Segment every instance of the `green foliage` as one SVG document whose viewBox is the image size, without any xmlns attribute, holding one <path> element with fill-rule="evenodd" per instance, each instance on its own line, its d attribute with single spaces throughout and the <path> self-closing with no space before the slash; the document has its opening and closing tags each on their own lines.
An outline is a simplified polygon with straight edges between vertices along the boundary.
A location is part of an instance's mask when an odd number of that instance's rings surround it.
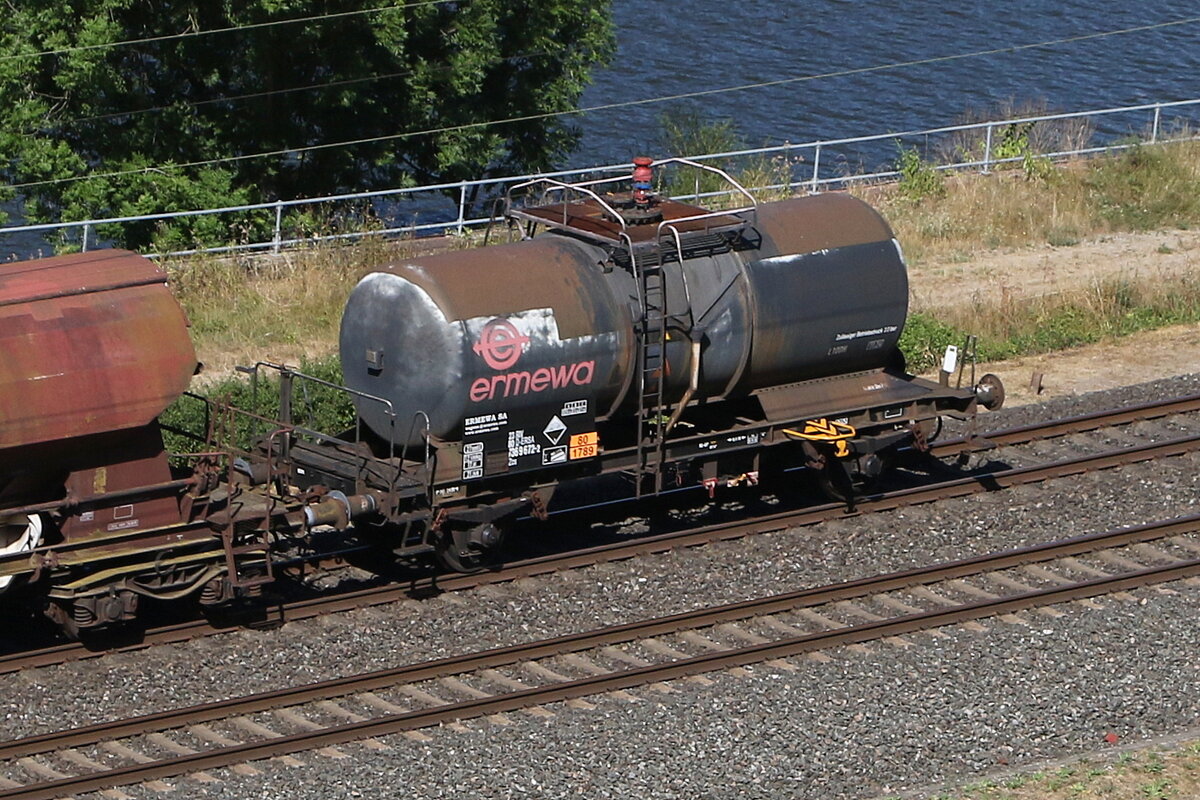
<svg viewBox="0 0 1200 800">
<path fill-rule="evenodd" d="M 917 312 L 909 315 L 899 341 L 900 350 L 904 353 L 908 369 L 915 372 L 924 372 L 939 364 L 946 347 L 951 344 L 960 345 L 966 337 L 964 332 L 927 314 Z"/>
<path fill-rule="evenodd" d="M 657 145 L 664 153 L 685 157 L 710 153 L 729 152 L 748 149 L 733 120 L 707 120 L 695 111 L 684 107 L 676 107 L 659 117 L 660 130 Z M 792 164 L 787 156 L 758 156 L 705 160 L 705 164 L 725 171 L 743 186 L 753 189 L 774 186 L 786 187 L 792 180 Z M 720 176 L 687 167 L 675 167 L 667 171 L 656 174 L 661 184 L 657 190 L 671 196 L 680 197 L 728 190 L 728 185 Z M 754 191 L 759 202 L 789 195 L 789 191 L 785 188 L 771 191 Z M 704 198 L 703 204 L 719 207 L 723 202 L 742 203 L 742 197 L 734 196 Z"/>
<path fill-rule="evenodd" d="M 355 426 L 357 414 L 349 395 L 323 385 L 298 378 L 294 381 L 292 415 L 293 424 L 334 436 Z M 242 374 L 226 377 L 204 388 L 200 393 L 215 403 L 230 405 L 269 420 L 277 420 L 279 413 L 279 374 L 272 370 L 261 370 L 256 384 Z M 178 453 L 195 452 L 207 435 L 213 420 L 214 408 L 205 401 L 185 395 L 169 407 L 161 416 L 168 451 Z M 234 416 L 232 431 L 225 432 L 237 447 L 248 450 L 255 441 L 271 432 L 273 426 L 242 416 Z M 331 356 L 321 359 L 303 359 L 298 371 L 339 386 L 343 381 L 338 358 Z"/>
<path fill-rule="evenodd" d="M 732 119 L 707 121 L 697 111 L 681 107 L 669 110 L 659 117 L 660 135 L 660 146 L 664 152 L 683 157 L 743 149 L 745 145 Z M 663 184 L 658 190 L 670 196 L 682 196 L 728 189 L 727 184 L 716 175 L 691 168 L 676 168 L 658 175 Z M 728 171 L 734 167 L 730 159 L 704 161 L 707 165 Z"/>
<path fill-rule="evenodd" d="M 327 433 L 339 433 L 353 427 L 358 414 L 348 394 L 317 384 L 302 381 L 297 384 L 293 413 L 296 424 Z M 335 355 L 319 360 L 302 359 L 300 371 L 313 377 L 338 385 L 344 383 L 339 359 Z"/>
<path fill-rule="evenodd" d="M 1010 166 L 1014 163 L 1019 164 L 1026 178 L 1032 180 L 1046 180 L 1054 174 L 1054 168 L 1049 159 L 1036 153 L 1031 140 L 1031 134 L 1037 124 L 1033 122 L 1009 124 L 1000 130 L 999 140 L 993 143 L 992 154 L 993 160 L 1001 160 L 1018 159 L 998 166 L 1002 168 Z"/>
<path fill-rule="evenodd" d="M 1104 335 L 1103 329 L 1096 324 L 1097 320 L 1093 318 L 1082 309 L 1072 308 L 1062 308 L 1035 317 L 1032 328 L 1013 331 L 1010 340 L 1014 353 L 1051 352 L 1097 341 Z"/>
<path fill-rule="evenodd" d="M 169 169 L 125 175 L 104 181 L 81 181 L 64 185 L 56 206 L 44 195 L 31 195 L 28 208 L 31 218 L 44 220 L 56 217 L 67 220 L 95 218 L 94 209 L 103 209 L 103 215 L 119 217 L 149 215 L 171 209 L 187 210 L 255 202 L 250 187 L 235 187 L 233 171 L 208 166 L 187 172 Z M 188 217 L 167 221 L 103 225 L 97 228 L 94 235 L 135 248 L 152 248 L 159 251 L 188 249 L 199 243 L 225 243 L 239 240 L 252 229 L 259 240 L 266 236 L 270 223 L 265 213 L 256 216 L 248 214 Z M 154 166 L 144 155 L 137 155 L 108 165 L 115 171 L 145 170 Z M 59 251 L 73 251 L 83 243 L 64 240 L 59 247 Z"/>
<path fill-rule="evenodd" d="M 913 202 L 919 202 L 927 198 L 939 198 L 945 196 L 946 192 L 942 174 L 929 162 L 923 159 L 917 147 L 906 148 L 897 140 L 896 144 L 898 151 L 896 168 L 900 175 L 898 189 L 901 196 Z"/>
<path fill-rule="evenodd" d="M 10 3 L 0 31 L 0 150 L 3 178 L 27 197 L 29 218 L 39 221 L 142 214 L 394 186 L 408 180 L 432 182 L 474 178 L 487 172 L 547 169 L 576 145 L 581 132 L 567 117 L 535 117 L 575 108 L 594 65 L 607 62 L 614 48 L 609 2 L 579 4 L 561 0 L 484 0 L 392 7 L 347 16 L 382 5 L 368 0 L 249 0 L 234 4 L 190 0 L 160 5 L 131 0 L 66 0 L 60 3 Z M 236 240 L 250 228 L 274 224 L 270 214 L 222 222 L 190 220 L 164 233 L 155 225 L 100 232 L 128 246 L 145 247 L 157 236 L 171 245 Z M 337 15 L 321 21 L 264 26 L 260 24 L 323 14 Z M 175 34 L 260 25 L 209 35 L 178 38 Z M 459 129 L 395 139 L 394 134 L 444 128 Z M 297 150 L 341 141 L 362 141 L 356 146 Z M 476 127 L 477 122 L 515 118 L 523 121 Z M 116 48 L 93 45 L 158 38 Z"/>
<path fill-rule="evenodd" d="M 1151 752 L 1148 757 L 1147 763 L 1140 768 L 1144 771 L 1155 774 L 1162 773 L 1165 769 L 1165 765 L 1160 754 L 1156 752 Z"/>
<path fill-rule="evenodd" d="M 1000 130 L 998 141 L 994 142 L 992 152 L 992 158 L 999 160 L 1005 160 L 1011 158 L 1019 158 L 1029 151 L 1029 132 L 1034 123 L 1011 123 Z"/>
<path fill-rule="evenodd" d="M 741 149 L 744 143 L 733 121 L 728 119 L 711 121 L 705 119 L 695 110 L 678 107 L 668 110 L 659 117 L 661 147 L 668 153 L 683 156 L 730 151 Z"/>
<path fill-rule="evenodd" d="M 984 128 L 977 128 L 953 132 L 939 147 L 940 155 L 945 161 L 982 162 L 987 159 L 999 170 L 1020 166 L 1028 179 L 1042 180 L 1054 177 L 1056 173 L 1046 153 L 1079 150 L 1089 145 L 1094 133 L 1092 123 L 1085 119 L 1059 119 L 1024 122 L 992 128 L 990 152 Z M 1044 100 L 1017 102 L 1011 99 L 1000 103 L 991 109 L 972 109 L 959 116 L 955 123 L 965 125 L 986 123 L 992 120 L 1050 115 L 1053 111 Z M 996 160 L 1015 159 L 1005 164 L 995 164 Z"/>
<path fill-rule="evenodd" d="M 1045 181 L 1054 179 L 1058 174 L 1052 162 L 1048 157 L 1036 155 L 1032 151 L 1028 150 L 1022 154 L 1022 169 L 1027 180 L 1034 180 Z"/>
<path fill-rule="evenodd" d="M 1149 800 L 1168 800 L 1170 796 L 1169 792 L 1172 787 L 1172 781 L 1165 779 L 1159 779 L 1140 786 L 1142 795 Z"/>
</svg>

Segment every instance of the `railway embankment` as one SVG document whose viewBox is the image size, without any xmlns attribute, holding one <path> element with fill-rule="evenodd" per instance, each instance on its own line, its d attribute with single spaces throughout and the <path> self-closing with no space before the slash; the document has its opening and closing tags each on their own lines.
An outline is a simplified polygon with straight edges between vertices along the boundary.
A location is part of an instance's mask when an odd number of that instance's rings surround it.
<svg viewBox="0 0 1200 800">
<path fill-rule="evenodd" d="M 1200 296 L 1200 231 L 1175 229 L 1101 236 L 1070 246 L 1043 245 L 981 253 L 969 263 L 935 261 L 909 267 L 913 312 L 927 319 L 952 320 L 955 327 L 1010 341 L 1008 358 L 996 359 L 984 351 L 982 371 L 998 373 L 1005 381 L 1008 404 L 1026 403 L 1150 381 L 1194 370 L 1200 362 L 1200 328 L 1192 317 Z M 1063 341 L 1055 348 L 1054 336 Z"/>
</svg>

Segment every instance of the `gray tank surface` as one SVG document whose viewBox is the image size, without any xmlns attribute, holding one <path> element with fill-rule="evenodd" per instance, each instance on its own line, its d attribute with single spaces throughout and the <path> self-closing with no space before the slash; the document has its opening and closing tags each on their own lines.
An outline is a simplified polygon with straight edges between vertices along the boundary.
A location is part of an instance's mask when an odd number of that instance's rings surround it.
<svg viewBox="0 0 1200 800">
<path fill-rule="evenodd" d="M 363 278 L 347 301 L 339 340 L 346 385 L 390 402 L 360 401 L 359 414 L 376 433 L 401 445 L 419 445 L 424 423 L 411 424 L 422 413 L 428 416 L 430 435 L 454 441 L 499 417 L 518 416 L 532 409 L 552 409 L 557 416 L 583 408 L 591 420 L 631 414 L 636 403 L 638 292 L 628 255 L 554 231 L 519 243 L 428 256 L 381 268 Z M 904 262 L 889 227 L 873 209 L 849 195 L 829 194 L 759 205 L 756 225 L 726 247 L 685 248 L 683 261 L 663 259 L 669 328 L 664 398 L 678 403 L 695 374 L 698 386 L 688 402 L 711 402 L 786 383 L 884 366 L 891 362 L 906 317 L 908 289 Z"/>
</svg>

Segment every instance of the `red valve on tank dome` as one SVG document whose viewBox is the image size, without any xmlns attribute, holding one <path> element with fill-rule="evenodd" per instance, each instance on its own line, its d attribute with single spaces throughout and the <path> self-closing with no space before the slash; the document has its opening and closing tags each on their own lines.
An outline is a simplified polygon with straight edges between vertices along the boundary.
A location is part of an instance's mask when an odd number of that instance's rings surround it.
<svg viewBox="0 0 1200 800">
<path fill-rule="evenodd" d="M 652 165 L 654 160 L 649 157 L 641 156 L 633 158 L 634 169 L 632 174 L 633 190 L 633 199 L 636 206 L 643 209 L 651 204 L 651 191 L 653 175 Z"/>
</svg>

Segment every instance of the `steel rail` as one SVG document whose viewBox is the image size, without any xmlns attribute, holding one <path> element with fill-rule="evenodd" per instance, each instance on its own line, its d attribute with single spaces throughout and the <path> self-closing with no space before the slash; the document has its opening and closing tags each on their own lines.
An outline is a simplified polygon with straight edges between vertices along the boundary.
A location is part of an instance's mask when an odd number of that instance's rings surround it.
<svg viewBox="0 0 1200 800">
<path fill-rule="evenodd" d="M 1200 575 L 1200 558 L 1052 587 L 798 636 L 543 686 L 258 741 L 0 791 L 0 798 L 46 798 L 99 790 L 347 743 L 352 741 L 624 689 L 921 630 Z M 148 732 L 172 728 L 391 685 L 515 663 L 744 618 L 930 583 L 1194 531 L 1200 528 L 1200 516 L 1191 516 L 914 570 L 766 598 L 539 642 L 287 690 L 293 697 L 282 702 L 278 692 L 155 715 L 9 743 L 0 750 L 0 757 L 12 758 Z"/>
<path fill-rule="evenodd" d="M 964 445 L 973 446 L 974 451 L 985 449 L 989 443 L 996 446 L 1022 444 L 1037 440 L 1091 431 L 1107 427 L 1114 427 L 1173 415 L 1200 411 L 1200 394 L 1192 394 L 1164 401 L 1156 401 L 1077 415 L 1043 423 L 1037 423 L 985 432 L 974 437 L 968 436 L 933 443 L 931 451 L 934 455 L 944 456 L 959 451 Z"/>
<path fill-rule="evenodd" d="M 464 590 L 534 576 L 757 534 L 816 524 L 850 515 L 844 504 L 830 503 L 809 508 L 768 514 L 749 521 L 727 522 L 640 538 L 634 541 L 604 544 L 560 554 L 546 555 L 512 563 L 496 571 L 469 575 L 436 576 L 388 586 L 358 590 L 330 598 L 314 598 L 282 605 L 277 622 L 296 621 L 435 593 Z M 1200 436 L 1187 436 L 1159 443 L 1127 447 L 1047 464 L 982 473 L 924 486 L 891 491 L 864 498 L 857 503 L 854 514 L 866 514 L 1004 488 L 1200 450 Z M 1200 410 L 1200 394 L 1164 401 L 1099 412 L 1044 423 L 986 432 L 975 437 L 949 440 L 936 446 L 933 453 L 978 452 L 1000 445 L 1015 445 L 1046 438 Z M 213 628 L 208 621 L 201 619 L 176 623 L 149 631 L 140 641 L 106 650 L 90 650 L 78 643 L 66 643 L 30 652 L 0 656 L 0 675 L 33 668 L 184 641 L 202 635 L 212 635 L 240 628 Z"/>
<path fill-rule="evenodd" d="M 1015 567 L 1156 540 L 1200 530 L 1200 514 L 1091 534 L 918 568 L 723 605 L 534 642 L 446 658 L 200 705 L 81 727 L 70 731 L 42 734 L 0 744 L 0 760 L 17 758 L 69 747 L 80 747 L 108 740 L 179 727 L 388 687 L 403 682 L 416 682 L 604 646 L 804 607 L 810 607 Z"/>
</svg>

